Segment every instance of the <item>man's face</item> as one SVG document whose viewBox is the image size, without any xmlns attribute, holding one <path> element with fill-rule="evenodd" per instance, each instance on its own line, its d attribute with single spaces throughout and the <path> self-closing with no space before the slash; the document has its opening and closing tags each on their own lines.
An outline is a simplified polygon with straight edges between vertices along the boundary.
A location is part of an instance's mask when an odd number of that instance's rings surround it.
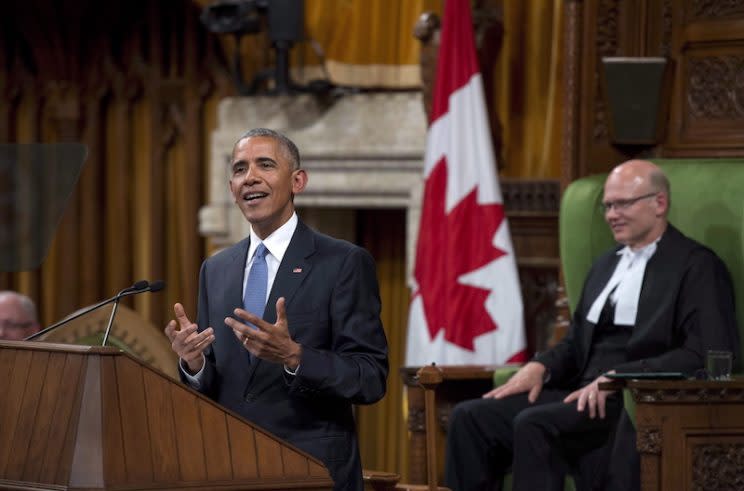
<svg viewBox="0 0 744 491">
<path fill-rule="evenodd" d="M 22 340 L 38 331 L 38 325 L 34 320 L 30 318 L 17 299 L 10 297 L 0 298 L 0 339 L 13 341 Z"/>
<path fill-rule="evenodd" d="M 663 232 L 666 222 L 665 215 L 667 200 L 665 193 L 653 191 L 645 176 L 611 173 L 605 184 L 603 204 L 612 206 L 605 211 L 605 218 L 610 227 L 616 242 L 635 248 L 645 246 L 658 238 Z"/>
<path fill-rule="evenodd" d="M 229 185 L 231 193 L 246 219 L 251 223 L 253 229 L 260 238 L 264 239 L 288 220 L 294 211 L 293 196 L 303 190 L 307 181 L 307 177 L 303 169 L 293 169 L 288 156 L 278 141 L 270 137 L 258 137 L 243 138 L 235 147 L 230 171 L 231 175 Z"/>
</svg>

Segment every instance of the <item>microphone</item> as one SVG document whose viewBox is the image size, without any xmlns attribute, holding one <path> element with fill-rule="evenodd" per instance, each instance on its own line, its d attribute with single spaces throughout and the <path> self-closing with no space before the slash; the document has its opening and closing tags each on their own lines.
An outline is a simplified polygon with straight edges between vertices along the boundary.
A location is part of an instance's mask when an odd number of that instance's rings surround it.
<svg viewBox="0 0 744 491">
<path fill-rule="evenodd" d="M 156 292 L 165 288 L 165 283 L 161 280 L 157 280 L 151 283 L 144 280 L 135 283 L 133 286 L 121 291 L 115 298 L 114 303 L 107 326 L 105 330 L 101 346 L 106 346 L 107 341 L 112 327 L 114 318 L 117 311 L 120 299 L 126 296 L 146 292 Z"/>
<path fill-rule="evenodd" d="M 152 286 L 147 280 L 141 280 L 136 282 L 131 286 L 121 291 L 116 295 L 80 311 L 73 315 L 65 318 L 34 334 L 24 338 L 24 341 L 32 340 L 45 334 L 71 321 L 113 302 L 118 302 L 120 298 L 127 296 L 144 292 L 149 290 Z M 161 281 L 157 281 L 152 284 L 156 284 L 157 291 L 164 288 L 165 284 Z"/>
</svg>

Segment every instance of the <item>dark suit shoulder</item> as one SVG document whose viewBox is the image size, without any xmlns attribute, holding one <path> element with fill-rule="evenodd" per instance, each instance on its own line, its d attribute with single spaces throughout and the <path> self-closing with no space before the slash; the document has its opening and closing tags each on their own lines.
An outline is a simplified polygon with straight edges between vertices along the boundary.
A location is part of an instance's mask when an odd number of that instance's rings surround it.
<svg viewBox="0 0 744 491">
<path fill-rule="evenodd" d="M 210 267 L 220 267 L 227 264 L 233 263 L 237 259 L 241 258 L 244 260 L 247 253 L 250 240 L 248 237 L 239 242 L 225 249 L 224 249 L 205 259 L 204 264 Z"/>
<path fill-rule="evenodd" d="M 709 262 L 724 264 L 719 256 L 709 247 L 687 236 L 670 224 L 659 242 L 659 247 L 665 254 L 668 252 L 678 258 L 682 264 L 688 263 L 694 260 L 709 263 Z"/>
<path fill-rule="evenodd" d="M 368 251 L 362 247 L 345 240 L 336 238 L 319 232 L 307 227 L 307 231 L 313 236 L 317 250 L 320 254 L 339 255 L 345 256 L 353 252 L 369 255 Z"/>
</svg>

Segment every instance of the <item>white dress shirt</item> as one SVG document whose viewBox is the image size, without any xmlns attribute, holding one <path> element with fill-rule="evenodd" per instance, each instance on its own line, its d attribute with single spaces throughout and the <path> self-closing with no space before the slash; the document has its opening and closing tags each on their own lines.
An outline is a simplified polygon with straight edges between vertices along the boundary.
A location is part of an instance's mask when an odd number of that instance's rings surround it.
<svg viewBox="0 0 744 491">
<path fill-rule="evenodd" d="M 298 223 L 298 217 L 294 212 L 289 220 L 272 233 L 263 241 L 256 235 L 252 228 L 250 232 L 250 242 L 244 271 L 241 298 L 244 298 L 249 272 L 254 259 L 254 255 L 258 246 L 262 241 L 268 252 L 265 257 L 266 258 L 268 274 L 268 282 L 266 292 L 266 300 L 268 300 L 278 269 L 289 245 Z M 200 386 L 204 365 L 200 371 L 193 375 L 186 370 L 183 360 L 180 360 L 179 365 L 181 370 L 186 377 L 190 385 L 197 390 Z M 285 371 L 291 375 L 295 375 L 299 366 L 294 371 L 290 371 L 285 365 Z"/>
</svg>

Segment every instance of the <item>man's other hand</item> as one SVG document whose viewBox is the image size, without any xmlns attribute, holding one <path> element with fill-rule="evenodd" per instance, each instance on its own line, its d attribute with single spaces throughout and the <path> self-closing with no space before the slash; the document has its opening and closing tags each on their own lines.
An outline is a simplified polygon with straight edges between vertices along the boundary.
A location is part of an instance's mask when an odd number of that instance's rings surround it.
<svg viewBox="0 0 744 491">
<path fill-rule="evenodd" d="M 604 419 L 606 414 L 606 397 L 614 391 L 599 390 L 598 384 L 612 380 L 602 375 L 588 385 L 569 394 L 564 400 L 565 403 L 570 403 L 577 400 L 577 410 L 582 413 L 588 406 L 590 419 L 594 419 L 598 414 L 601 419 Z M 607 373 L 614 373 L 613 371 Z"/>
<path fill-rule="evenodd" d="M 214 341 L 215 337 L 212 328 L 210 327 L 201 332 L 197 332 L 197 325 L 191 322 L 186 315 L 183 306 L 179 303 L 175 303 L 174 310 L 176 320 L 171 320 L 163 330 L 170 341 L 173 350 L 186 364 L 190 373 L 193 374 L 197 373 L 202 369 L 204 362 L 203 351 Z"/>
<path fill-rule="evenodd" d="M 538 362 L 529 362 L 521 368 L 504 384 L 483 395 L 484 398 L 493 398 L 500 399 L 504 397 L 525 392 L 529 392 L 528 399 L 530 403 L 534 403 L 542 389 L 546 368 L 544 365 Z"/>
<path fill-rule="evenodd" d="M 271 324 L 249 312 L 242 309 L 235 309 L 234 314 L 238 319 L 230 317 L 225 319 L 225 324 L 232 329 L 239 341 L 252 355 L 265 360 L 283 364 L 291 370 L 295 370 L 300 362 L 302 349 L 301 345 L 293 341 L 289 333 L 285 307 L 285 300 L 282 296 L 276 303 L 277 320 L 275 324 Z M 255 328 L 244 323 L 251 323 Z"/>
</svg>

